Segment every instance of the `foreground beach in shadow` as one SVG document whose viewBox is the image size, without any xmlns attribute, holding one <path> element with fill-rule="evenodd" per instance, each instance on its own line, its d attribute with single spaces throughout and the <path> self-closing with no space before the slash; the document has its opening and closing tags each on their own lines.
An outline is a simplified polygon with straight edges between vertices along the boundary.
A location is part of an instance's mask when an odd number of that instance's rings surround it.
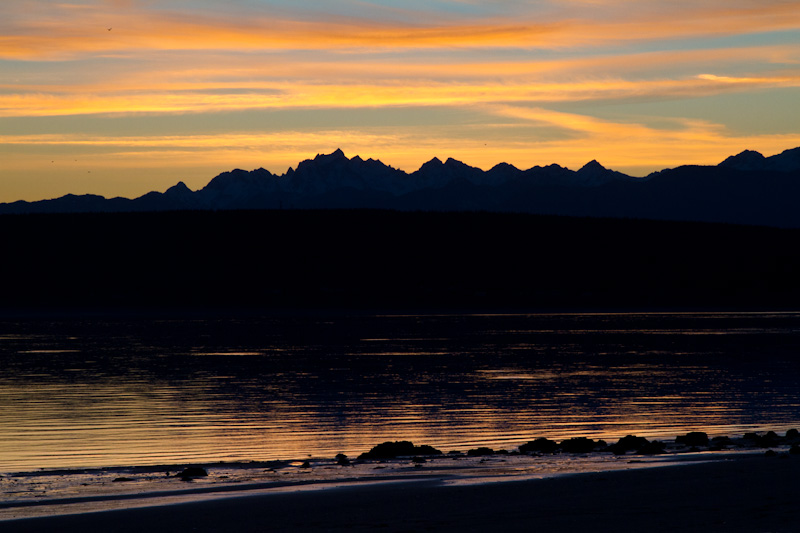
<svg viewBox="0 0 800 533">
<path fill-rule="evenodd" d="M 243 491 L 202 501 L 72 515 L 2 521 L 2 531 L 10 533 L 48 531 L 75 532 L 102 531 L 130 532 L 205 531 L 255 532 L 260 531 L 520 531 L 541 530 L 598 532 L 642 529 L 650 531 L 760 531 L 783 532 L 796 531 L 800 518 L 800 507 L 796 503 L 796 488 L 800 473 L 800 456 L 785 454 L 771 456 L 759 453 L 707 462 L 699 461 L 645 469 L 578 474 L 533 480 L 453 484 L 436 477 L 338 485 L 316 485 L 300 491 Z"/>
</svg>

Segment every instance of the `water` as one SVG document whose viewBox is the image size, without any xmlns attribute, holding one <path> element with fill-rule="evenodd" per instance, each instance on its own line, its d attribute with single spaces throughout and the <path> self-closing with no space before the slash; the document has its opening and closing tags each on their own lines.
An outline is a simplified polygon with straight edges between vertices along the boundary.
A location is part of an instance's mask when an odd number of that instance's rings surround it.
<svg viewBox="0 0 800 533">
<path fill-rule="evenodd" d="M 671 438 L 695 429 L 719 436 L 800 427 L 800 313 L 441 315 L 398 316 L 325 314 L 167 319 L 125 318 L 7 319 L 0 321 L 0 473 L 46 469 L 332 457 L 335 453 L 358 454 L 385 440 L 410 440 L 449 451 L 485 446 L 511 449 L 538 436 L 561 439 L 577 435 L 612 440 L 631 433 L 650 438 Z"/>
</svg>

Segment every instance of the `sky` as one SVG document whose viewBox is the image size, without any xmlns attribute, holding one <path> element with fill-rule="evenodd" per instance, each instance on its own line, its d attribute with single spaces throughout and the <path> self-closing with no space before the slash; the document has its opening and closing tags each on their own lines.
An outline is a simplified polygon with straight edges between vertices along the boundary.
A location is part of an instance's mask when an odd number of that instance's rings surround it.
<svg viewBox="0 0 800 533">
<path fill-rule="evenodd" d="M 451 157 L 485 170 L 503 161 L 521 168 L 557 163 L 575 170 L 594 158 L 610 168 L 638 176 L 682 164 L 714 164 L 747 148 L 768 156 L 800 145 L 800 0 L 494 0 L 490 2 L 471 0 L 3 0 L 0 4 L 0 202 L 54 198 L 68 193 L 134 197 L 182 182 L 198 190 L 220 171 L 265 168 L 278 175 L 305 159 L 340 148 L 349 156 L 372 157 L 411 173 L 432 157 Z"/>
</svg>

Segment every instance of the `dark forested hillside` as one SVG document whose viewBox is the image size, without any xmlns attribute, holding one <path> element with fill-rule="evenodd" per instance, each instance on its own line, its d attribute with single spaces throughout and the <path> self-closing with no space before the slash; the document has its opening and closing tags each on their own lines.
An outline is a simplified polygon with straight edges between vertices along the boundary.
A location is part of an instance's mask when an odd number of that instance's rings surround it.
<svg viewBox="0 0 800 533">
<path fill-rule="evenodd" d="M 344 307 L 530 308 L 709 307 L 795 307 L 800 301 L 800 230 L 695 223 L 559 217 L 490 213 L 436 213 L 357 210 L 285 211 L 218 211 L 98 214 L 0 215 L 3 252 L 0 306 L 9 309 L 53 307 L 172 307 L 241 306 L 261 308 Z"/>
</svg>

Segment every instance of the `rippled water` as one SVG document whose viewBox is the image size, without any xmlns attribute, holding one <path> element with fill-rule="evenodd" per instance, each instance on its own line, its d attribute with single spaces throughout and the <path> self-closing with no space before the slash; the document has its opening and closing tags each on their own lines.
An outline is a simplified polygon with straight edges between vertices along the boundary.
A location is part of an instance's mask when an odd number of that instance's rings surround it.
<svg viewBox="0 0 800 533">
<path fill-rule="evenodd" d="M 449 450 L 484 446 L 512 448 L 537 436 L 559 439 L 579 435 L 612 439 L 632 433 L 648 437 L 672 437 L 695 429 L 728 436 L 748 431 L 800 427 L 800 314 L 788 313 L 708 314 L 423 315 L 419 316 L 317 315 L 158 320 L 139 318 L 25 319 L 0 321 L 0 472 L 48 468 L 288 459 L 344 453 L 355 455 L 385 440 L 407 439 Z"/>
</svg>

